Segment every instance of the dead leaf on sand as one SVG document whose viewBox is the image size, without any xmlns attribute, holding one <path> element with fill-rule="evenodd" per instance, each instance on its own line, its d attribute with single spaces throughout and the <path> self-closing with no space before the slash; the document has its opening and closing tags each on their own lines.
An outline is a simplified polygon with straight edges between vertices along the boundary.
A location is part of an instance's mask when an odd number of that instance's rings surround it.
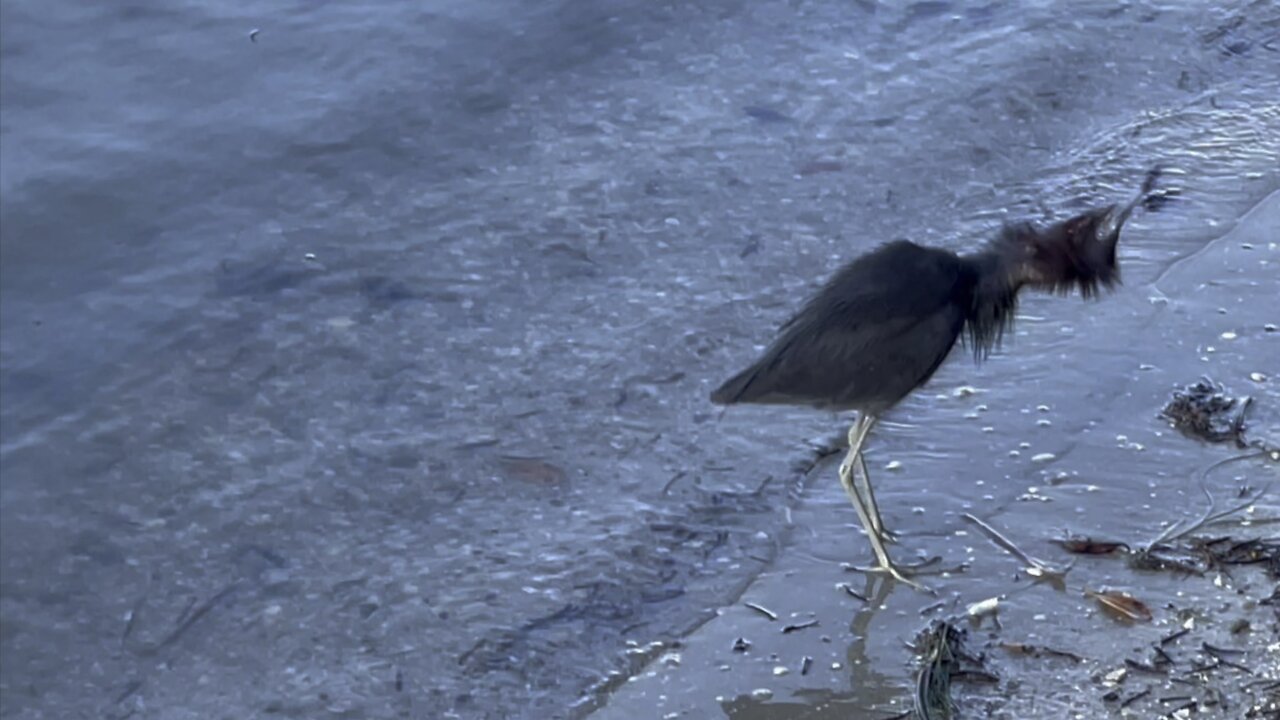
<svg viewBox="0 0 1280 720">
<path fill-rule="evenodd" d="M 1084 592 L 1086 596 L 1095 599 L 1104 610 L 1116 617 L 1135 622 L 1149 622 L 1154 618 L 1147 605 L 1128 594 L 1120 591 L 1094 591 L 1086 589 Z"/>
</svg>

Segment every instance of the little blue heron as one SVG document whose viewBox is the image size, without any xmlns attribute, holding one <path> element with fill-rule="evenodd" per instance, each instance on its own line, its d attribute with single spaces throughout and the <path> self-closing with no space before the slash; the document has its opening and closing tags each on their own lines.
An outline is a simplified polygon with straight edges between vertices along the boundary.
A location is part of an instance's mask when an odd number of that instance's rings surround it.
<svg viewBox="0 0 1280 720">
<path fill-rule="evenodd" d="M 711 393 L 713 404 L 785 404 L 859 413 L 848 433 L 849 450 L 839 468 L 840 478 L 866 532 L 878 563 L 875 569 L 914 586 L 893 563 L 883 545 L 890 537 L 880 516 L 861 449 L 880 416 L 930 379 L 964 333 L 977 361 L 984 359 L 1012 326 L 1019 289 L 1027 287 L 1065 294 L 1077 289 L 1087 298 L 1119 282 L 1115 250 L 1122 226 L 1136 206 L 1148 198 L 1159 172 L 1153 169 L 1133 202 L 1088 211 L 1044 229 L 1025 223 L 1007 226 L 983 250 L 965 255 L 900 240 L 882 246 L 848 263 L 782 327 L 779 336 L 757 361 Z M 855 463 L 866 487 L 855 486 Z"/>
</svg>

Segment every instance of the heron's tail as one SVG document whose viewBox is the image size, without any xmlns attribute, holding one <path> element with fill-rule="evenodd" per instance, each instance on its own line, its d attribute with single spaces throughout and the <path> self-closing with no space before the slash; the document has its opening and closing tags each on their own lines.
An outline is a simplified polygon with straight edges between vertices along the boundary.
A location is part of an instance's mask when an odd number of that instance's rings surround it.
<svg viewBox="0 0 1280 720">
<path fill-rule="evenodd" d="M 713 404 L 720 405 L 730 405 L 735 404 L 743 400 L 756 376 L 758 371 L 757 367 L 753 366 L 732 377 L 711 393 L 710 399 Z"/>
</svg>

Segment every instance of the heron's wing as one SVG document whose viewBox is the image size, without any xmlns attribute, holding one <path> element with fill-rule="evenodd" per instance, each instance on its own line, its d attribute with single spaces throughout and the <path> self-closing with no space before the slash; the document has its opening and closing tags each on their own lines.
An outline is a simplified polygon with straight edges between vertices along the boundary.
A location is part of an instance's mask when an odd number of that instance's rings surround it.
<svg viewBox="0 0 1280 720">
<path fill-rule="evenodd" d="M 950 253 L 926 249 L 906 243 L 895 242 L 842 268 L 786 327 L 782 335 L 756 363 L 724 384 L 711 397 L 717 403 L 796 403 L 848 407 L 889 406 L 929 378 L 945 358 L 963 327 L 973 281 L 963 261 Z"/>
</svg>

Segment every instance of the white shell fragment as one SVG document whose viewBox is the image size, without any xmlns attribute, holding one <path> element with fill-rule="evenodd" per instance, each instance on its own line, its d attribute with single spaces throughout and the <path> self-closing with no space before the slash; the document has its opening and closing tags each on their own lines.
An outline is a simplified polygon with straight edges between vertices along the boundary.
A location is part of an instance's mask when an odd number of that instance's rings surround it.
<svg viewBox="0 0 1280 720">
<path fill-rule="evenodd" d="M 969 617 L 978 618 L 995 613 L 998 609 L 999 605 L 999 596 L 986 599 L 969 605 L 966 612 Z"/>
</svg>

